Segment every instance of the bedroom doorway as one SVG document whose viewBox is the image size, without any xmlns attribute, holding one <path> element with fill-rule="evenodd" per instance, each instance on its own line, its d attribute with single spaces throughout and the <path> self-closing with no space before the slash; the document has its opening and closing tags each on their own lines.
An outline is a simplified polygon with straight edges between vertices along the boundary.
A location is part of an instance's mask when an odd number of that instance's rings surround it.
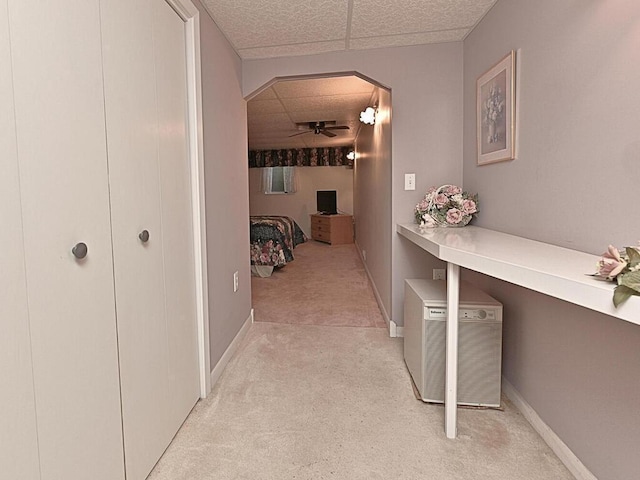
<svg viewBox="0 0 640 480">
<path fill-rule="evenodd" d="M 388 88 L 356 72 L 338 74 L 276 78 L 261 87 L 248 98 L 248 139 L 250 155 L 249 182 L 250 214 L 256 222 L 265 223 L 264 216 L 284 216 L 291 220 L 291 225 L 278 226 L 280 231 L 292 230 L 293 240 L 274 241 L 267 234 L 265 224 L 252 229 L 252 264 L 275 264 L 275 271 L 255 272 L 269 279 L 252 279 L 252 299 L 256 321 L 329 325 L 385 327 L 389 305 L 379 308 L 390 295 L 391 231 L 391 183 L 391 93 Z M 300 233 L 312 238 L 311 215 L 317 213 L 317 191 L 336 191 L 337 211 L 355 232 L 354 242 L 340 245 L 310 240 L 300 246 Z M 293 166 L 293 191 L 289 193 L 266 193 L 269 167 Z M 377 118 L 373 125 L 360 122 L 360 113 L 368 107 L 374 108 Z M 284 291 L 292 293 L 285 299 Z"/>
</svg>

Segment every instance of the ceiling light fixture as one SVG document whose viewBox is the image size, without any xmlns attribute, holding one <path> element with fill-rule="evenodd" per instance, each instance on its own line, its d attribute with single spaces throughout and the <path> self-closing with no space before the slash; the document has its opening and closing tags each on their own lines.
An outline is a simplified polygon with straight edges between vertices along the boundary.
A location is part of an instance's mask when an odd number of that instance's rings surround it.
<svg viewBox="0 0 640 480">
<path fill-rule="evenodd" d="M 375 118 L 377 110 L 376 107 L 372 107 L 370 106 L 360 113 L 360 120 L 361 122 L 366 124 L 373 125 L 375 124 Z"/>
</svg>

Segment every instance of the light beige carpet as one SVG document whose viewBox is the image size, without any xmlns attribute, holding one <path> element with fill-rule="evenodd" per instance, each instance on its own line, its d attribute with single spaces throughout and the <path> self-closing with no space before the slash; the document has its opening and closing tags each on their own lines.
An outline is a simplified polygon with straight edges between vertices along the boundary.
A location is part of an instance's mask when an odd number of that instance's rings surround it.
<svg viewBox="0 0 640 480">
<path fill-rule="evenodd" d="M 523 417 L 507 402 L 504 411 L 459 409 L 459 439 L 447 440 L 443 430 L 443 407 L 416 401 L 402 355 L 402 339 L 389 338 L 385 329 L 255 323 L 251 328 L 209 397 L 198 404 L 151 475 L 150 480 L 250 480 L 317 480 L 322 479 L 355 480 L 566 480 L 573 478 Z"/>
<path fill-rule="evenodd" d="M 260 322 L 315 325 L 377 327 L 386 327 L 363 266 L 354 244 L 340 245 L 333 246 L 311 240 L 294 248 L 294 261 L 279 269 L 275 269 L 270 278 L 252 277 L 252 297 L 255 321 Z"/>
</svg>

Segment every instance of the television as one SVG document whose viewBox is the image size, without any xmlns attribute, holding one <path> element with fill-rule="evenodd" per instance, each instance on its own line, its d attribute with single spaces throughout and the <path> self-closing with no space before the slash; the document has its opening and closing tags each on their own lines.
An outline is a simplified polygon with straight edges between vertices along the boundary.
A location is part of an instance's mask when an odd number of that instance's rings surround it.
<svg viewBox="0 0 640 480">
<path fill-rule="evenodd" d="M 333 215 L 337 214 L 337 192 L 334 190 L 330 191 L 317 191 L 317 211 L 321 214 L 329 215 Z"/>
</svg>

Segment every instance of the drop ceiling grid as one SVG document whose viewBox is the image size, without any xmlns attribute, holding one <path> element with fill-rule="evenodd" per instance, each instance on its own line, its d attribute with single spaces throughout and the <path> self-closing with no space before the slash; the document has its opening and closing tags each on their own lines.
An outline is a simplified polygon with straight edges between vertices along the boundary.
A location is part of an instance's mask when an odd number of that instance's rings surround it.
<svg viewBox="0 0 640 480">
<path fill-rule="evenodd" d="M 350 43 L 351 50 L 361 50 L 377 48 L 381 48 L 409 46 L 424 44 L 431 44 L 451 42 L 462 41 L 468 32 L 468 28 L 458 30 L 448 30 L 437 32 L 428 32 L 409 34 L 392 35 L 362 38 L 353 38 Z"/>
<path fill-rule="evenodd" d="M 353 144 L 360 128 L 359 113 L 370 104 L 376 86 L 356 76 L 344 76 L 312 79 L 280 81 L 270 86 L 248 102 L 248 130 L 251 149 L 314 147 Z M 308 129 L 308 123 L 318 121 L 332 122 L 331 125 L 346 125 L 350 130 L 335 130 L 336 137 L 328 137 L 311 133 L 289 137 L 294 134 Z"/>
<path fill-rule="evenodd" d="M 217 24 L 243 59 L 251 59 L 315 54 L 352 49 L 356 50 L 455 41 L 461 41 L 494 4 L 496 0 L 328 0 L 302 1 L 279 0 L 204 0 L 204 4 Z"/>
<path fill-rule="evenodd" d="M 315 54 L 347 50 L 356 50 L 461 41 L 498 0 L 325 0 L 305 1 L 277 0 L 203 0 L 205 7 L 242 59 L 253 59 Z M 311 80 L 302 82 L 281 82 L 266 90 L 248 103 L 250 148 L 284 148 L 288 146 L 319 146 L 352 143 L 362 125 L 358 120 L 359 111 L 370 103 L 375 93 L 373 86 L 356 77 L 349 79 L 342 78 Z M 296 123 L 334 120 L 340 125 L 348 125 L 351 130 L 337 130 L 334 139 L 312 133 L 291 138 L 288 136 L 298 131 Z M 344 94 L 343 103 L 339 102 L 339 94 Z M 355 97 L 347 102 L 348 93 Z"/>
</svg>

